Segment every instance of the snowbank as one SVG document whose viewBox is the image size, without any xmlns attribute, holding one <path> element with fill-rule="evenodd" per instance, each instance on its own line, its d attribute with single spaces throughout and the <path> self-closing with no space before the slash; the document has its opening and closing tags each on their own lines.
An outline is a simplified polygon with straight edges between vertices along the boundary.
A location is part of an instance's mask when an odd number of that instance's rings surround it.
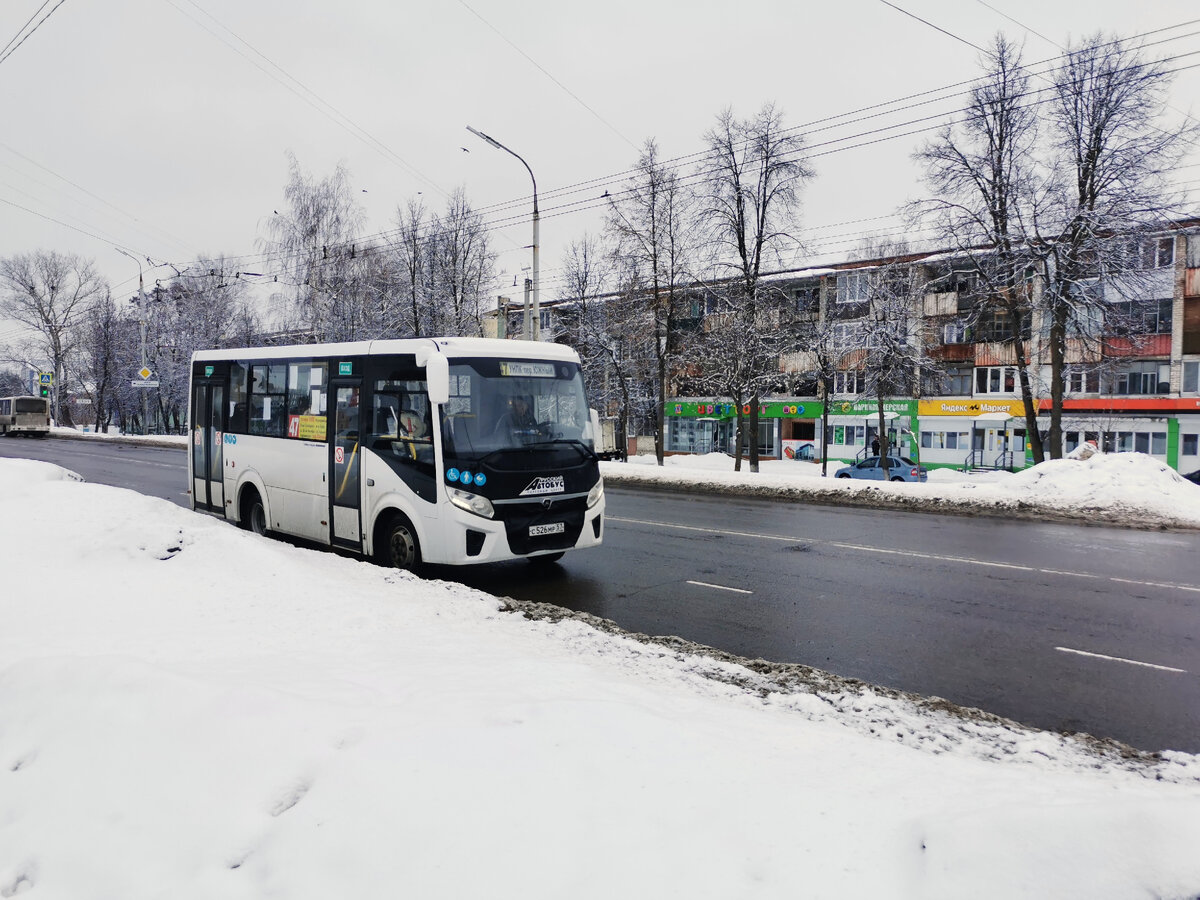
<svg viewBox="0 0 1200 900">
<path fill-rule="evenodd" d="M 7 579 L 0 601 L 0 895 L 45 898 L 322 898 L 896 897 L 949 898 L 1196 896 L 1200 883 L 1200 757 L 1122 758 L 1075 741 L 821 677 L 790 684 L 740 664 L 598 630 L 581 621 L 526 620 L 486 594 L 268 540 L 130 491 L 72 482 L 54 467 L 0 460 L 0 553 Z"/>
<path fill-rule="evenodd" d="M 1030 518 L 1046 518 L 1151 528 L 1200 528 L 1200 488 L 1154 458 L 1141 453 L 1097 454 L 1085 460 L 1052 460 L 1017 473 L 998 472 L 970 475 L 945 469 L 933 470 L 927 483 L 888 483 L 832 478 L 837 465 L 829 463 L 829 477 L 822 479 L 820 463 L 764 460 L 757 475 L 749 472 L 745 459 L 742 472 L 733 472 L 733 459 L 723 454 L 667 457 L 660 469 L 651 455 L 624 463 L 601 463 L 606 482 L 762 496 L 837 504 L 872 506 L 965 514 L 990 514 Z"/>
</svg>

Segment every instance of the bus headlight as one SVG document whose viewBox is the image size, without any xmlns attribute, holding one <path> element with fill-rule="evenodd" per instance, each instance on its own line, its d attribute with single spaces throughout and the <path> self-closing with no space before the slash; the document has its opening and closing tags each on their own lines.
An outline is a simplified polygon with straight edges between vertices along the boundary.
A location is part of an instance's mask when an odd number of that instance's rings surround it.
<svg viewBox="0 0 1200 900">
<path fill-rule="evenodd" d="M 473 514 L 486 518 L 494 518 L 494 509 L 492 503 L 486 497 L 448 487 L 449 498 L 452 504 Z"/>
<path fill-rule="evenodd" d="M 587 497 L 587 506 L 589 509 L 599 503 L 602 498 L 604 493 L 603 486 L 603 478 L 601 477 L 590 491 Z"/>
</svg>

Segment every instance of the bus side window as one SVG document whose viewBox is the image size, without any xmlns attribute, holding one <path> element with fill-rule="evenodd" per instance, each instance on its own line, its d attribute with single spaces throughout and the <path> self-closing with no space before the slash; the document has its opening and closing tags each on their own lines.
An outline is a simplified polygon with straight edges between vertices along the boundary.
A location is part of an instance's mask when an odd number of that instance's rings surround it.
<svg viewBox="0 0 1200 900">
<path fill-rule="evenodd" d="M 230 412 L 227 430 L 235 434 L 246 434 L 248 409 L 247 400 L 247 369 L 245 363 L 232 363 L 230 367 L 230 380 L 229 403 Z"/>
</svg>

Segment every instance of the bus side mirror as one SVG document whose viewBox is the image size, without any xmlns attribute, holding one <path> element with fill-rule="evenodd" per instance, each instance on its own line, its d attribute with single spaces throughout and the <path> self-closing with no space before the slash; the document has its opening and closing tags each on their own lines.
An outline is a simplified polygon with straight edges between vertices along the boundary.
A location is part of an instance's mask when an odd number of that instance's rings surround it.
<svg viewBox="0 0 1200 900">
<path fill-rule="evenodd" d="M 425 364 L 429 398 L 431 403 L 443 405 L 449 402 L 449 368 L 447 358 L 440 354 L 430 354 Z"/>
</svg>

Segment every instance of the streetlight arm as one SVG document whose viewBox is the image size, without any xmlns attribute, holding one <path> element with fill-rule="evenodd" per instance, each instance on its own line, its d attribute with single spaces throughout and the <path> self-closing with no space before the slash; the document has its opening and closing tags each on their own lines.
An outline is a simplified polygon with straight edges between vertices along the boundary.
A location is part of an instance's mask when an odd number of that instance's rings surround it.
<svg viewBox="0 0 1200 900">
<path fill-rule="evenodd" d="M 540 226 L 536 179 L 529 164 L 518 154 L 490 136 L 470 126 L 466 126 L 469 131 L 490 145 L 508 153 L 520 161 L 530 175 L 533 186 L 533 214 L 532 218 L 533 232 L 532 255 L 532 286 L 533 304 L 532 315 L 526 303 L 525 339 L 540 340 L 540 285 L 539 262 Z"/>
<path fill-rule="evenodd" d="M 517 153 L 490 136 L 470 126 L 466 126 L 467 130 L 495 148 L 502 150 L 517 158 L 527 170 L 531 178 L 533 189 L 533 195 L 534 211 L 537 215 L 538 209 L 536 179 L 529 164 Z"/>
</svg>

